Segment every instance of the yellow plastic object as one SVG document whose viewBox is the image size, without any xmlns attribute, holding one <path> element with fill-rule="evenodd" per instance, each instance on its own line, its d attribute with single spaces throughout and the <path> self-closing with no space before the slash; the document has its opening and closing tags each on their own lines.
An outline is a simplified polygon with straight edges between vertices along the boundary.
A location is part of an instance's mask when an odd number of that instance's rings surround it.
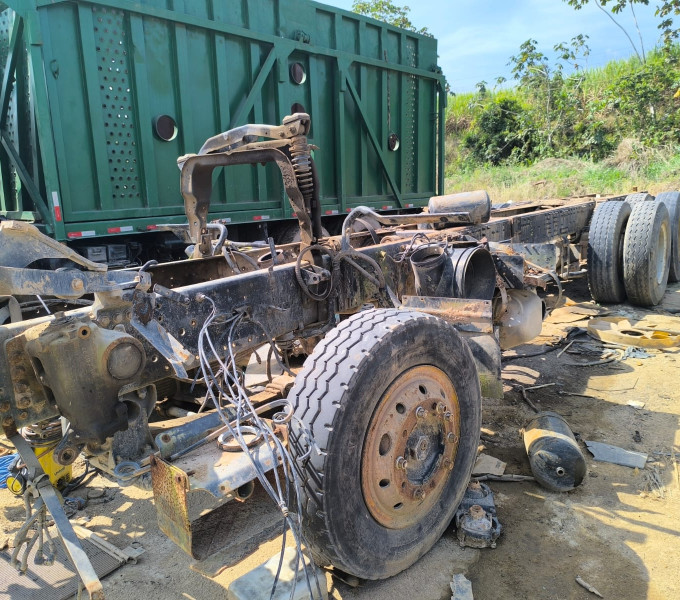
<svg viewBox="0 0 680 600">
<path fill-rule="evenodd" d="M 20 473 L 16 475 L 9 475 L 6 480 L 7 489 L 13 494 L 17 496 L 21 496 L 24 492 L 26 488 L 26 482 L 24 478 Z"/>
<path fill-rule="evenodd" d="M 56 462 L 53 451 L 55 446 L 52 442 L 48 446 L 34 445 L 33 448 L 44 471 L 48 476 L 52 484 L 59 489 L 63 488 L 72 478 L 72 465 L 62 465 Z"/>
<path fill-rule="evenodd" d="M 680 346 L 680 318 L 655 316 L 638 320 L 622 317 L 604 317 L 592 319 L 588 322 L 588 333 L 593 337 L 602 341 L 636 347 L 654 349 L 669 348 Z"/>
</svg>

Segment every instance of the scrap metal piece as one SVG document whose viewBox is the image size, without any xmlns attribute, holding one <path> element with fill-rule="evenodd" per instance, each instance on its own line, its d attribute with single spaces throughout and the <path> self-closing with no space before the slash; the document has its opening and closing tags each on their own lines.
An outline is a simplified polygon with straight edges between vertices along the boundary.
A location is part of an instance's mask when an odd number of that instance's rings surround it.
<svg viewBox="0 0 680 600">
<path fill-rule="evenodd" d="M 90 261 L 67 246 L 43 234 L 32 224 L 20 221 L 1 221 L 0 226 L 0 264 L 7 267 L 23 268 L 40 259 L 66 259 L 84 267 L 89 271 L 102 272 L 107 271 L 107 265 Z"/>
<path fill-rule="evenodd" d="M 60 500 L 60 496 L 45 474 L 33 450 L 21 435 L 17 434 L 10 437 L 10 441 L 13 443 L 27 467 L 31 478 L 42 499 L 51 515 L 65 549 L 88 593 L 90 600 L 104 600 L 104 595 L 101 583 L 90 561 L 79 542 L 74 530 L 64 511 Z"/>
<path fill-rule="evenodd" d="M 278 466 L 278 459 L 269 444 L 260 443 L 257 447 L 250 449 L 249 454 L 233 452 L 224 452 L 212 444 L 203 447 L 200 453 L 189 453 L 172 464 L 162 459 L 159 454 L 151 456 L 151 477 L 159 527 L 164 533 L 193 558 L 200 560 L 217 550 L 214 546 L 220 540 L 213 540 L 214 531 L 204 525 L 206 521 L 219 520 L 219 515 L 230 510 L 230 504 L 224 504 L 194 520 L 190 518 L 188 496 L 191 491 L 206 490 L 216 498 L 231 499 L 249 495 L 252 491 L 252 481 L 258 477 L 253 461 L 265 473 Z M 247 494 L 238 491 L 248 485 Z M 227 545 L 228 537 L 222 541 Z"/>
<path fill-rule="evenodd" d="M 539 483 L 548 490 L 559 492 L 565 492 L 573 490 L 581 484 L 587 471 L 585 458 L 566 420 L 560 415 L 553 412 L 543 412 L 536 415 L 524 429 L 523 437 L 532 472 Z"/>
<path fill-rule="evenodd" d="M 501 532 L 501 526 L 497 518 L 490 513 L 485 511 L 480 505 L 475 504 L 465 512 L 456 514 L 455 522 L 457 530 L 457 536 L 461 547 L 487 548 L 485 547 L 495 548 L 497 540 Z"/>
<path fill-rule="evenodd" d="M 575 580 L 581 586 L 590 592 L 599 597 L 602 598 L 604 597 L 599 591 L 590 584 L 582 579 L 580 576 L 577 576 Z"/>
<path fill-rule="evenodd" d="M 609 444 L 598 442 L 584 440 L 587 448 L 593 456 L 594 460 L 602 462 L 606 462 L 623 466 L 642 469 L 645 467 L 648 455 L 644 453 L 626 450 Z"/>
<path fill-rule="evenodd" d="M 473 480 L 469 485 L 455 515 L 454 521 L 457 529 L 457 536 L 461 547 L 472 547 L 477 548 L 496 547 L 496 541 L 501 533 L 502 527 L 496 516 L 496 510 L 493 493 L 487 485 Z"/>
</svg>

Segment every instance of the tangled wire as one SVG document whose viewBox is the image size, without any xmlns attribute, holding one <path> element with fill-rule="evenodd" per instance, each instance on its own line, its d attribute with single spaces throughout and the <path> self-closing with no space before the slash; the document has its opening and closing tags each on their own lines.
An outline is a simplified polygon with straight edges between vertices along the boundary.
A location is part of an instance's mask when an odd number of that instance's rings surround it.
<svg viewBox="0 0 680 600">
<path fill-rule="evenodd" d="M 273 354 L 282 369 L 292 374 L 283 363 L 271 337 L 262 324 L 241 312 L 231 315 L 220 314 L 213 300 L 205 295 L 204 300 L 212 304 L 212 310 L 199 332 L 198 349 L 200 368 L 207 391 L 206 399 L 210 400 L 218 412 L 228 433 L 250 459 L 260 483 L 279 508 L 283 516 L 281 556 L 269 598 L 273 598 L 281 571 L 288 532 L 292 534 L 297 552 L 295 571 L 296 575 L 291 593 L 293 598 L 298 572 L 302 568 L 311 599 L 323 598 L 316 571 L 310 571 L 301 546 L 307 546 L 300 528 L 301 503 L 300 484 L 293 459 L 271 426 L 259 416 L 244 387 L 234 352 L 234 340 L 239 327 L 247 323 L 254 325 L 261 330 L 273 349 Z M 282 465 L 283 478 L 277 469 L 273 469 L 273 484 L 266 476 L 263 467 L 253 455 L 246 437 L 254 432 L 270 449 L 277 463 Z M 304 427 L 294 419 L 292 406 L 288 400 L 276 401 L 284 410 L 273 415 L 274 426 L 295 425 L 304 433 Z M 227 356 L 223 359 L 217 349 L 222 344 L 214 339 L 210 329 L 214 326 L 221 331 L 227 330 Z M 310 443 L 310 453 L 314 446 Z"/>
</svg>

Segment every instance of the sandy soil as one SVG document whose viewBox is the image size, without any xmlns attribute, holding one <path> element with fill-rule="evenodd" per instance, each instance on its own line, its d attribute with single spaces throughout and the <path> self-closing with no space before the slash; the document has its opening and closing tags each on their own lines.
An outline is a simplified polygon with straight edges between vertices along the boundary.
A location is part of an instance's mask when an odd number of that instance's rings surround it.
<svg viewBox="0 0 680 600">
<path fill-rule="evenodd" d="M 476 600 L 544 600 L 589 599 L 595 597 L 574 582 L 577 574 L 595 586 L 607 599 L 664 600 L 680 597 L 680 577 L 676 574 L 680 556 L 680 481 L 679 466 L 668 457 L 653 454 L 680 450 L 680 352 L 655 353 L 645 360 L 634 358 L 597 367 L 574 366 L 577 357 L 556 352 L 505 362 L 504 378 L 529 386 L 548 382 L 556 385 L 527 392 L 540 408 L 561 413 L 580 437 L 649 453 L 655 460 L 642 470 L 595 462 L 587 455 L 589 472 L 582 486 L 567 495 L 548 492 L 534 483 L 491 483 L 504 531 L 496 550 L 460 549 L 452 528 L 419 563 L 395 578 L 354 588 L 327 575 L 331 598 L 346 600 L 450 599 L 449 581 L 454 573 L 464 572 L 472 582 Z M 264 542 L 257 551 L 225 569 L 221 566 L 239 559 L 238 549 L 228 550 L 201 564 L 193 562 L 158 530 L 151 493 L 134 488 L 120 488 L 101 475 L 87 486 L 107 488 L 106 503 L 91 504 L 76 517 L 87 521 L 87 526 L 121 548 L 138 541 L 147 551 L 136 565 L 125 566 L 104 580 L 107 600 L 210 599 L 224 598 L 229 582 L 278 553 L 280 539 Z M 506 461 L 510 473 L 531 474 L 519 431 L 534 413 L 509 385 L 504 400 L 484 403 L 483 425 L 497 434 L 484 440 L 485 452 Z M 9 534 L 19 527 L 23 511 L 20 501 L 0 491 L 0 534 Z M 583 326 L 585 322 L 559 324 L 549 317 L 541 337 L 518 351 L 532 352 L 560 336 L 571 326 Z M 239 505 L 255 533 L 263 505 L 252 501 Z M 582 283 L 574 283 L 566 291 L 573 300 L 584 301 L 588 295 Z M 650 489 L 649 476 L 655 467 L 664 485 L 663 493 Z M 626 405 L 630 399 L 646 403 L 642 410 Z M 620 306 L 611 311 L 631 313 L 631 307 Z M 568 395 L 566 391 L 592 397 Z M 248 528 L 239 537 L 251 535 Z"/>
</svg>

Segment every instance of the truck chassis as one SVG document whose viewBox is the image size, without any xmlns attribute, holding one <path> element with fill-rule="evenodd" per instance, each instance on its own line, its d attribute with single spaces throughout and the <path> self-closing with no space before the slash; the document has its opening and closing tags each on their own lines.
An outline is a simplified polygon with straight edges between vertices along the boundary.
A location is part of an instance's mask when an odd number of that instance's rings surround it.
<svg viewBox="0 0 680 600">
<path fill-rule="evenodd" d="M 5 434 L 16 445 L 25 466 L 26 494 L 37 510 L 48 510 L 91 598 L 103 598 L 103 590 L 63 511 L 58 492 L 44 474 L 34 452 L 21 435 L 21 428 L 64 418 L 69 427 L 53 452 L 57 463 L 71 464 L 81 453 L 124 484 L 152 486 L 161 529 L 193 557 L 203 558 L 220 547 L 214 542 L 234 499 L 247 500 L 257 482 L 276 499 L 282 518 L 315 561 L 363 578 L 386 578 L 408 567 L 432 546 L 450 522 L 468 483 L 479 439 L 482 396 L 501 396 L 500 351 L 527 341 L 539 333 L 545 305 L 541 297 L 549 286 L 561 290 L 560 279 L 583 275 L 588 225 L 597 201 L 590 197 L 543 204 L 525 204 L 489 212 L 488 196 L 463 195 L 448 200 L 449 211 L 384 216 L 361 206 L 348 213 L 341 236 L 323 239 L 318 218 L 318 186 L 306 139 L 310 117 L 295 113 L 278 126 L 247 126 L 210 139 L 200 154 L 179 158 L 187 225 L 173 228 L 191 242 L 192 259 L 117 271 L 87 260 L 21 222 L 0 222 L 0 293 L 8 297 L 45 296 L 68 302 L 91 297 L 91 305 L 0 325 L 0 417 Z M 256 248 L 230 242 L 208 219 L 213 170 L 235 164 L 254 164 L 276 162 L 301 231 L 300 243 Z M 257 389 L 246 389 L 242 369 L 255 350 L 268 347 L 267 369 L 278 360 L 283 373 Z M 212 514 L 190 520 L 190 491 L 206 490 L 221 502 Z M 153 417 L 188 404 L 198 404 L 197 414 L 158 424 Z M 28 267 L 38 259 L 68 259 L 74 268 L 54 271 Z M 354 234 L 352 224 L 358 219 L 379 225 Z"/>
</svg>

